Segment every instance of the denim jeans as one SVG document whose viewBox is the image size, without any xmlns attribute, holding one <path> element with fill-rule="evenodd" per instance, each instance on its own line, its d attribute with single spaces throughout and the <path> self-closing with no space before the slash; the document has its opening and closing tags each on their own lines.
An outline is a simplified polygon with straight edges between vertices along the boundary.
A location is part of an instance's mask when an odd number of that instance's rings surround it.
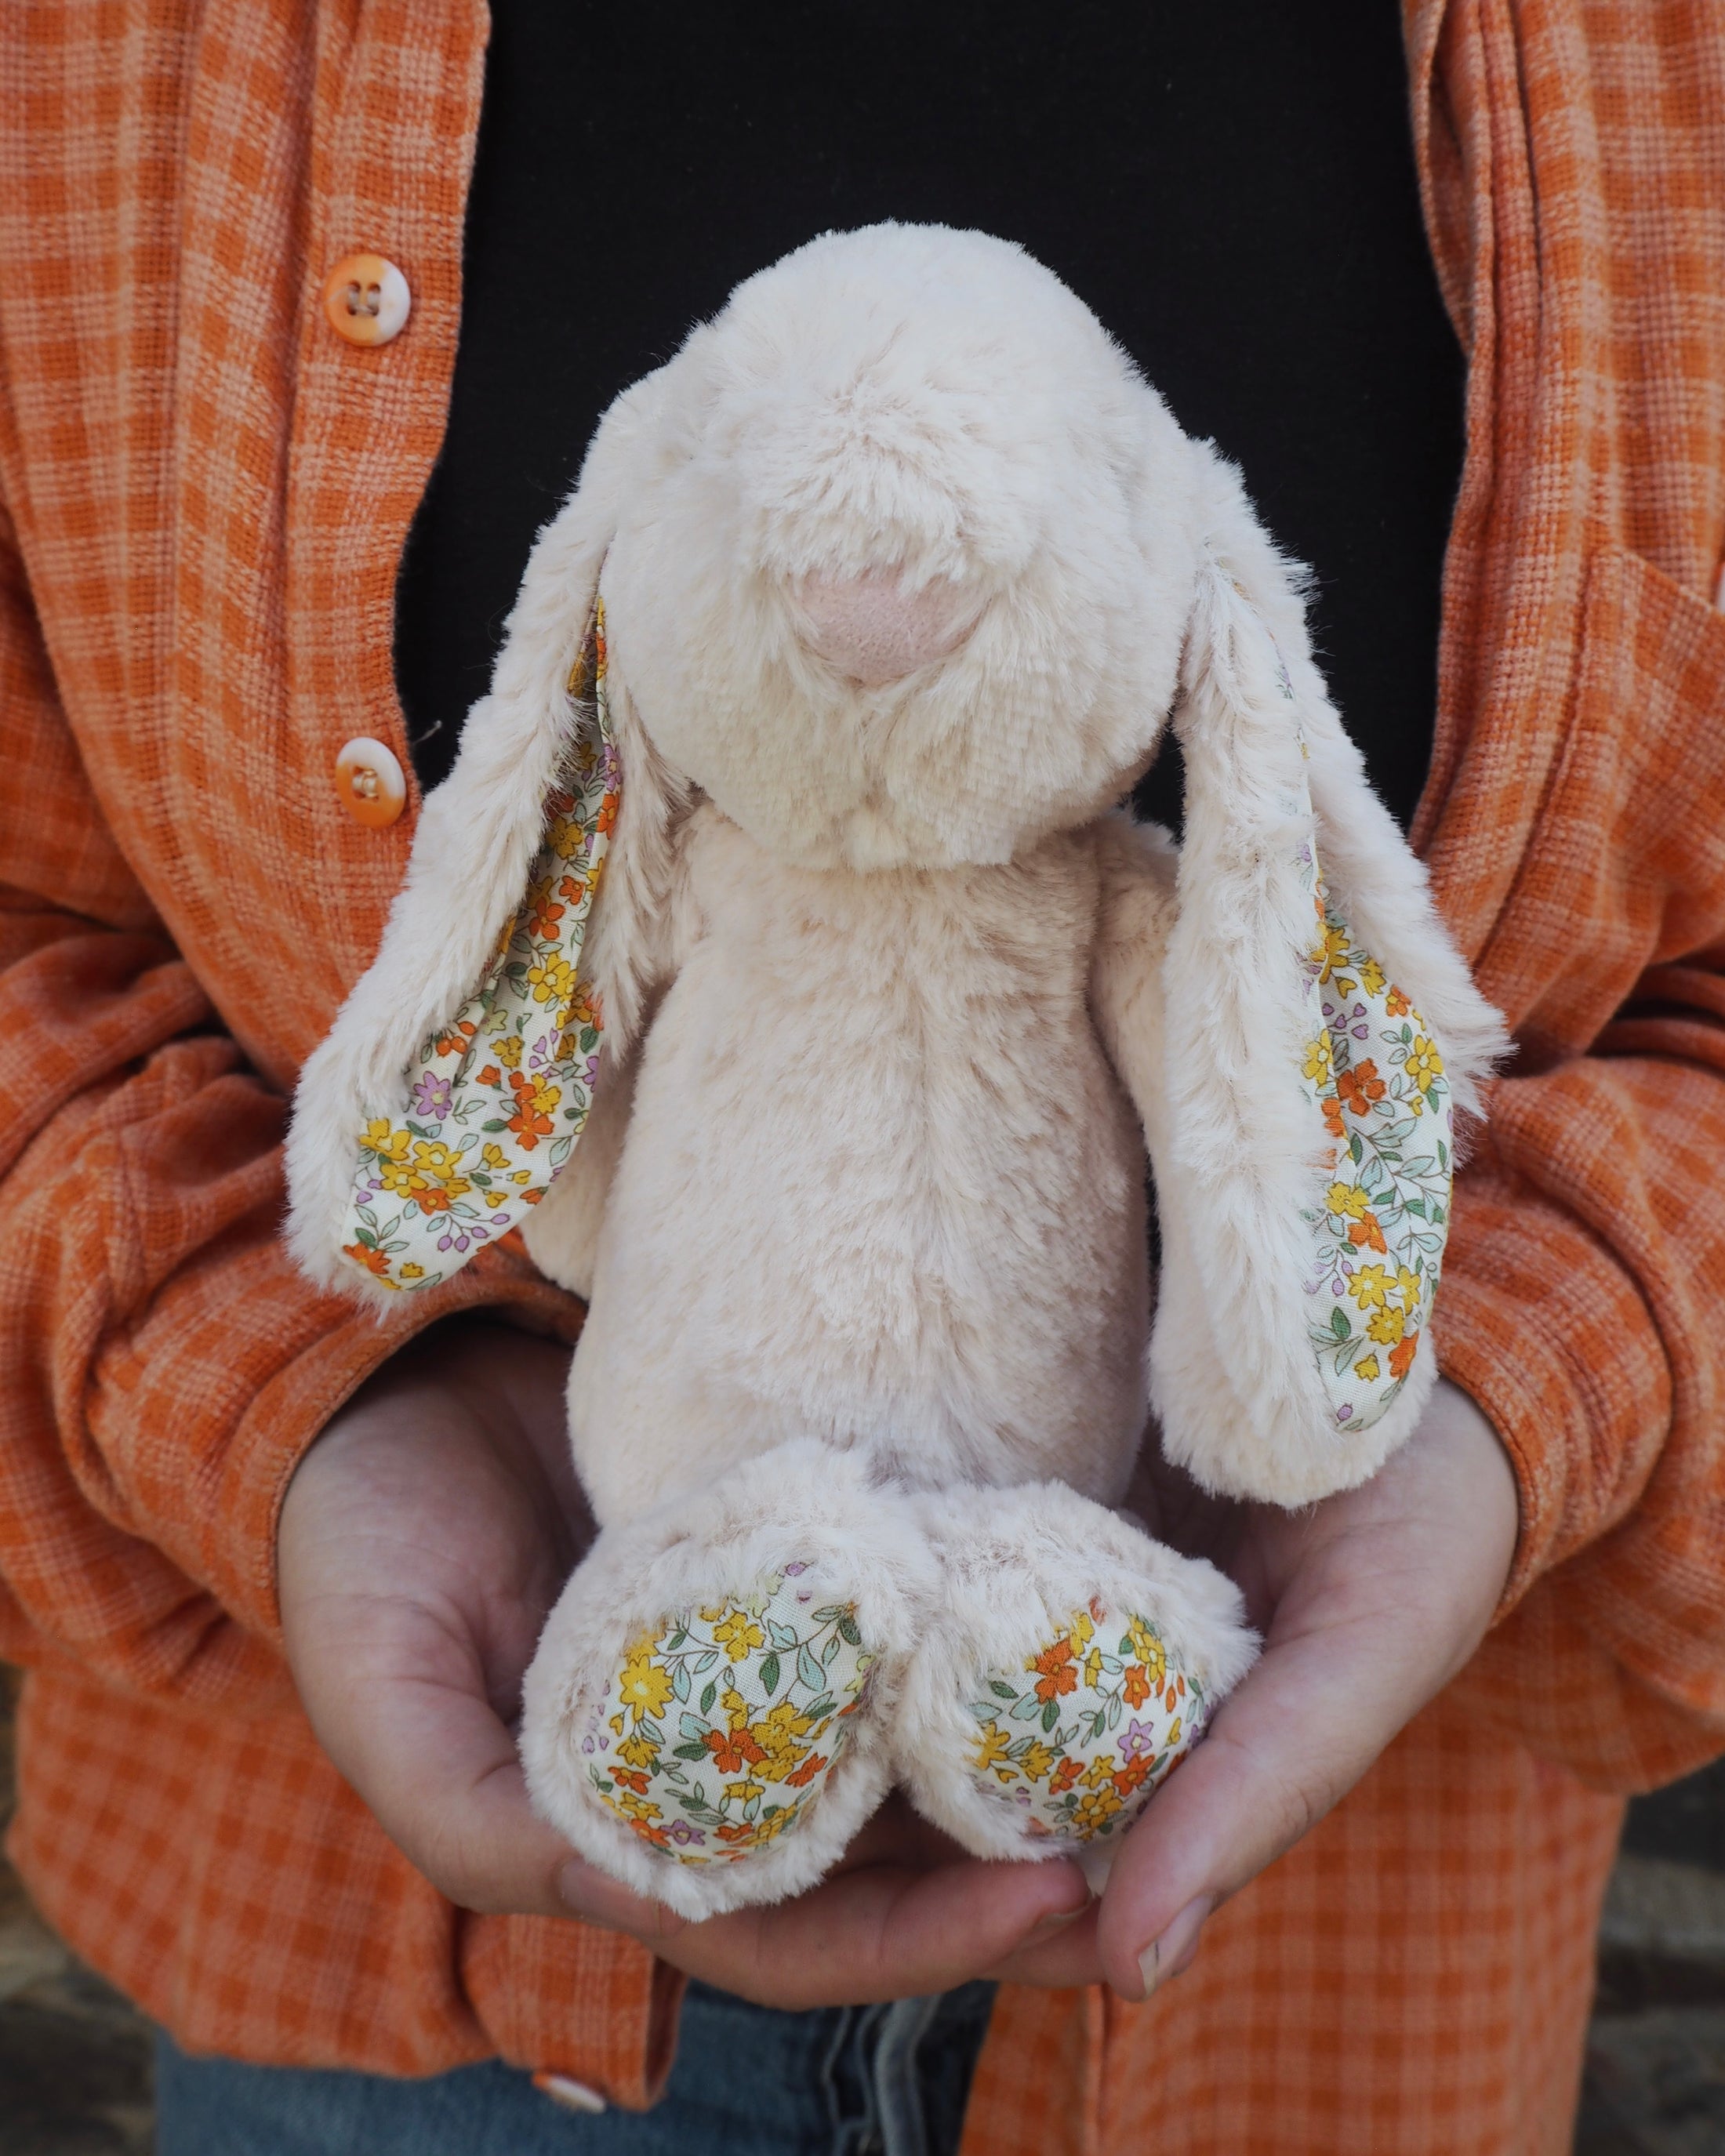
<svg viewBox="0 0 1725 2156">
<path fill-rule="evenodd" d="M 980 1982 L 943 1995 L 879 2005 L 788 2013 L 755 2006 L 691 1982 L 684 2006 L 677 2056 L 663 2101 L 648 2113 L 577 2114 L 536 2091 L 528 2076 L 495 2061 L 414 2082 L 355 2072 L 260 2066 L 183 2054 L 165 2036 L 158 2039 L 157 2068 L 157 2156 L 954 2156 L 973 2066 L 993 2005 L 993 1986 Z"/>
</svg>

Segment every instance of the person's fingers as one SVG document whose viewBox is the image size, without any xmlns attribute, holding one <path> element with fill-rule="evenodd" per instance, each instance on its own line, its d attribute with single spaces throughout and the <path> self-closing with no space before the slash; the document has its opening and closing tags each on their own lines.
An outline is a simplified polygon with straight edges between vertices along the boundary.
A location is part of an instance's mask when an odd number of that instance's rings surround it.
<svg viewBox="0 0 1725 2156">
<path fill-rule="evenodd" d="M 1082 1907 L 1088 1896 L 1081 1875 L 1067 1866 L 1005 1866 L 968 1860 L 920 1872 L 871 1866 L 846 1873 L 777 1912 L 764 1912 L 753 1928 L 752 1953 L 739 1975 L 747 1994 L 790 2006 L 836 2002 L 860 2003 L 946 1991 L 1004 1960 L 1045 1921 Z"/>
<path fill-rule="evenodd" d="M 691 1925 L 660 1904 L 639 1897 L 574 1855 L 565 1840 L 531 1813 L 512 1736 L 481 1700 L 469 1691 L 399 1681 L 372 1699 L 362 1758 L 337 1761 L 397 1845 L 439 1892 L 465 1909 L 569 1917 L 630 1934 L 684 1968 L 761 2003 L 788 2006 L 862 2001 L 945 1989 L 1005 1962 L 1042 1927 L 1085 1913 L 1090 1899 L 1081 1876 L 1070 1864 L 1004 1865 L 951 1858 L 943 1838 L 916 1820 L 891 1820 L 865 1836 L 844 1871 L 798 1899 Z"/>
<path fill-rule="evenodd" d="M 845 1871 L 885 1864 L 912 1871 L 965 1861 L 968 1854 L 958 1843 L 915 1810 L 902 1791 L 895 1788 L 853 1838 L 835 1868 Z"/>
<path fill-rule="evenodd" d="M 368 1626 L 357 1620 L 353 1630 L 365 1640 L 349 1660 L 350 1683 L 331 1691 L 317 1724 L 324 1748 L 394 1843 L 435 1888 L 458 1906 L 477 1912 L 581 1916 L 605 1928 L 626 1930 L 653 1944 L 682 1928 L 682 1920 L 581 1862 L 562 1835 L 538 1819 L 531 1808 L 514 1735 L 486 1697 L 477 1647 L 451 1620 L 439 1624 L 425 1610 L 392 1604 Z"/>
<path fill-rule="evenodd" d="M 570 1912 L 560 1882 L 570 1855 L 567 1841 L 532 1815 L 518 1763 L 512 1758 L 479 1780 L 459 1789 L 432 1791 L 397 1831 L 380 1811 L 379 1819 L 420 1871 L 451 1902 L 477 1913 L 567 1915 Z"/>
<path fill-rule="evenodd" d="M 1083 1907 L 1046 1917 L 1004 1958 L 981 1973 L 993 1980 L 1040 1988 L 1068 1989 L 1086 1986 L 1103 1979 L 1096 1937 L 1101 1902 L 1093 1899 Z"/>
<path fill-rule="evenodd" d="M 629 1933 L 683 1968 L 760 2002 L 789 2006 L 891 1998 L 948 1988 L 1005 1960 L 1047 1919 L 1084 1911 L 1089 1893 L 1076 1868 L 1065 1863 L 1000 1865 L 963 1859 L 951 1842 L 895 1800 L 859 1835 L 839 1873 L 799 1899 L 692 1925 L 587 1864 L 531 1811 L 512 1734 L 483 1697 L 468 1643 L 413 1611 L 407 1644 L 393 1636 L 400 1612 L 372 1626 L 388 1677 L 368 1682 L 362 1662 L 345 1696 L 354 1708 L 324 1717 L 325 1748 L 403 1853 L 448 1898 L 470 1910 L 568 1916 Z"/>
<path fill-rule="evenodd" d="M 1354 1641 L 1317 1633 L 1271 1649 L 1219 1713 L 1210 1733 L 1158 1792 L 1117 1856 L 1099 1921 L 1098 1945 L 1107 1979 L 1126 1999 L 1146 1996 L 1186 1946 L 1195 1907 L 1213 1905 L 1239 1888 L 1311 1828 L 1362 1774 L 1406 1717 L 1400 1696 L 1384 1679 L 1375 1637 L 1365 1631 Z M 1165 1938 L 1178 1918 L 1186 1919 L 1178 1938 Z"/>
<path fill-rule="evenodd" d="M 600 1913 L 591 1899 L 595 1876 L 586 1866 L 565 1871 L 564 1890 L 572 1912 L 631 1932 L 680 1968 L 757 2004 L 793 2009 L 840 2003 L 859 2004 L 947 1990 L 1004 1963 L 1041 1924 L 1083 1910 L 1089 1897 L 1081 1873 L 1065 1863 L 1009 1865 L 964 1860 L 925 1868 L 880 1862 L 848 1869 L 791 1902 L 739 1912 L 674 1930 L 624 1910 L 619 1921 Z"/>
<path fill-rule="evenodd" d="M 478 1912 L 567 1913 L 557 1879 L 571 1853 L 567 1841 L 533 1815 L 511 1734 L 477 1691 L 429 1680 L 398 1679 L 368 1693 L 363 1727 L 347 1722 L 325 1727 L 324 1743 L 334 1762 L 404 1855 L 449 1901 Z"/>
<path fill-rule="evenodd" d="M 1414 1435 L 1371 1482 L 1298 1517 L 1260 1515 L 1242 1553 L 1250 1598 L 1274 1604 L 1265 1656 L 1218 1713 L 1210 1734 L 1153 1800 L 1117 1857 L 1098 1923 L 1098 1945 L 1108 1980 L 1129 1999 L 1142 1997 L 1190 1958 L 1208 1912 L 1307 1832 L 1360 1779 L 1393 1738 L 1468 1659 L 1495 1608 L 1513 1552 L 1518 1512 L 1513 1476 L 1491 1425 L 1466 1394 L 1440 1383 Z"/>
</svg>

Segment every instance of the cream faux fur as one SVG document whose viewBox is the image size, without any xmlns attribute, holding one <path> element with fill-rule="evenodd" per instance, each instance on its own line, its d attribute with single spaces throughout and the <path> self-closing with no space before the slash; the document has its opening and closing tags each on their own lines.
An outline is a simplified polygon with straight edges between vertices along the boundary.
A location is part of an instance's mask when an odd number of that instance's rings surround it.
<svg viewBox="0 0 1725 2156">
<path fill-rule="evenodd" d="M 883 1797 L 893 1775 L 890 1739 L 905 1662 L 938 1584 L 927 1547 L 906 1500 L 873 1484 L 862 1457 L 803 1440 L 761 1453 L 716 1481 L 694 1481 L 680 1496 L 600 1536 L 552 1614 L 524 1686 L 521 1751 L 531 1794 L 540 1813 L 591 1861 L 687 1917 L 698 1919 L 745 1902 L 773 1901 L 811 1886 L 837 1858 Z M 848 1741 L 796 1829 L 735 1866 L 668 1861 L 593 1799 L 583 1746 L 598 1701 L 634 1641 L 696 1605 L 747 1597 L 789 1563 L 803 1564 L 817 1599 L 853 1604 L 864 1646 L 876 1657 L 864 1708 L 849 1720 Z"/>
<path fill-rule="evenodd" d="M 923 1497 L 918 1507 L 941 1581 L 940 1598 L 919 1635 L 903 1680 L 894 1737 L 900 1776 L 922 1812 L 979 1854 L 1019 1860 L 1074 1854 L 1069 1844 L 1030 1828 L 1023 1779 L 1007 1789 L 975 1767 L 978 1723 L 972 1702 L 989 1697 L 989 1674 L 1019 1672 L 1076 1610 L 1111 1619 L 1115 1634 L 1131 1612 L 1151 1610 L 1171 1674 L 1197 1680 L 1207 1695 L 1224 1698 L 1250 1665 L 1256 1650 L 1237 1589 L 1211 1565 L 1182 1557 L 1154 1542 L 1132 1521 L 1095 1504 L 1057 1481 L 1009 1487 L 952 1489 Z M 1118 1842 L 1106 1839 L 1079 1852 L 1098 1892 Z M 1058 1719 L 1069 1715 L 1068 1695 L 1054 1694 Z M 1114 1645 L 1104 1630 L 1097 1651 Z"/>
<path fill-rule="evenodd" d="M 311 1279 L 384 1303 L 390 1291 L 341 1257 L 358 1133 L 367 1118 L 402 1103 L 403 1069 L 421 1040 L 459 1010 L 520 901 L 572 729 L 568 680 L 588 629 L 601 563 L 621 506 L 626 502 L 654 407 L 654 377 L 619 398 L 604 417 L 584 465 L 582 484 L 536 542 L 489 692 L 470 711 L 451 779 L 426 799 L 407 870 L 376 958 L 302 1071 L 285 1155 L 290 1202 L 286 1236 L 296 1260 Z M 620 811 L 608 872 L 625 900 L 606 932 L 593 925 L 588 971 L 603 965 L 614 1010 L 614 1053 L 625 1045 L 639 1013 L 639 983 L 653 968 L 636 942 L 649 942 L 668 864 L 668 833 L 675 812 L 658 759 L 641 741 L 624 698 L 614 696 L 614 712 L 630 773 L 629 798 Z"/>
<path fill-rule="evenodd" d="M 1298 957 L 1313 942 L 1312 902 L 1297 872 L 1301 847 L 1315 843 L 1334 901 L 1430 1024 L 1461 1107 L 1471 1110 L 1504 1036 L 1438 921 L 1420 865 L 1366 783 L 1358 753 L 1340 729 L 1313 664 L 1293 577 L 1254 519 L 1236 474 L 1206 448 L 1199 496 L 1199 568 L 1176 723 L 1187 763 L 1187 819 L 1163 974 L 1165 1004 L 1158 1077 L 1143 1056 L 1136 1096 L 1161 1091 L 1163 1142 L 1153 1147 L 1165 1261 L 1152 1368 L 1166 1452 L 1213 1490 L 1296 1506 L 1366 1481 L 1415 1424 L 1438 1370 L 1428 1353 L 1382 1419 L 1362 1430 L 1337 1428 L 1307 1335 L 1303 1283 L 1312 1266 L 1310 1228 L 1331 1168 L 1312 1144 L 1304 1102 L 1288 1082 L 1309 1029 Z"/>
<path fill-rule="evenodd" d="M 685 924 L 675 974 L 644 1041 L 630 1119 L 598 1244 L 590 1315 L 573 1363 L 569 1399 L 577 1465 L 601 1521 L 623 1520 L 658 1502 L 671 1478 L 714 1476 L 766 1446 L 804 1435 L 865 1450 L 880 1473 L 916 1487 L 1060 1477 L 1106 1501 L 1123 1491 L 1147 1413 L 1142 1360 L 1147 1308 L 1142 1138 L 1084 1009 L 1101 888 L 1093 831 L 1052 837 L 1008 865 L 851 874 L 776 860 L 709 802 L 685 834 Z"/>
<path fill-rule="evenodd" d="M 1416 1416 L 1432 1358 L 1364 1437 L 1337 1439 L 1299 1305 L 1322 1170 L 1297 1079 L 1303 957 L 1313 939 L 1310 897 L 1298 888 L 1298 848 L 1315 838 L 1337 900 L 1415 998 L 1444 1052 L 1459 1098 L 1472 1098 L 1499 1036 L 1431 908 L 1421 870 L 1367 786 L 1312 664 L 1298 583 L 1256 524 L 1236 477 L 1208 445 L 1190 442 L 1086 310 L 1019 249 L 976 234 L 886 226 L 823 238 L 746 284 L 603 424 L 571 502 L 541 536 L 491 692 L 470 715 L 454 775 L 428 804 L 379 959 L 307 1068 L 290 1140 L 293 1247 L 316 1278 L 347 1278 L 339 1252 L 356 1135 L 398 1103 L 398 1074 L 414 1042 L 459 1006 L 510 912 L 537 839 L 569 722 L 565 680 L 603 578 L 623 799 L 582 971 L 598 988 L 607 1021 L 598 1104 L 528 1246 L 552 1276 L 591 1297 L 571 1376 L 575 1452 L 603 1533 L 547 1630 L 523 1731 L 536 1799 L 596 1860 L 681 1906 L 710 1908 L 792 1891 L 833 1855 L 849 1810 L 830 1794 L 769 1854 L 671 1886 L 672 1866 L 593 1809 L 568 1750 L 573 1702 L 636 1623 L 768 1563 L 750 1522 L 779 1518 L 762 1462 L 847 1463 L 850 1515 L 833 1514 L 833 1565 L 888 1568 L 891 1534 L 902 1536 L 906 1636 L 939 1641 L 953 1661 L 1017 1645 L 1026 1615 L 1092 1593 L 1135 1596 L 1227 1688 L 1250 1658 L 1232 1591 L 1091 1512 L 1057 1561 L 1040 1515 L 1065 1484 L 1074 1507 L 1117 1502 L 1145 1425 L 1151 1370 L 1168 1449 L 1204 1481 L 1243 1494 L 1301 1502 L 1369 1474 Z M 931 1645 L 911 1692 L 920 1703 L 893 1734 L 888 1680 L 870 1709 L 930 1810 L 986 1853 L 999 1825 L 953 1794 L 963 1778 Z M 942 1600 L 939 1573 L 896 1492 L 1021 1492 L 980 1544 L 999 1578 L 956 1563 L 964 1595 Z M 1172 711 L 1189 774 L 1184 850 L 1111 812 L 1148 764 Z M 1147 1132 L 1162 1215 L 1165 1262 L 1153 1358 L 1142 1200 Z"/>
</svg>

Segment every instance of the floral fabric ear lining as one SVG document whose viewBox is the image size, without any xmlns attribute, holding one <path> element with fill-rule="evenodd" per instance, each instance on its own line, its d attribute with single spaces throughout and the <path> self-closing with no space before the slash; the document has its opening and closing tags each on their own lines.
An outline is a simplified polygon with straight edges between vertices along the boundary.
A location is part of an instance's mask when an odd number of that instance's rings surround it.
<svg viewBox="0 0 1725 2156">
<path fill-rule="evenodd" d="M 1321 1209 L 1311 1214 L 1315 1270 L 1302 1285 L 1311 1304 L 1309 1334 L 1337 1427 L 1367 1430 L 1389 1409 L 1414 1365 L 1435 1295 L 1447 1231 L 1453 1166 L 1453 1108 L 1441 1057 L 1419 1013 L 1330 906 L 1314 848 L 1305 848 L 1301 862 L 1320 932 L 1307 961 L 1307 1006 L 1311 1027 L 1301 1074 L 1307 1096 L 1322 1116 L 1325 1142 L 1334 1163 Z"/>
<path fill-rule="evenodd" d="M 619 798 L 619 771 L 606 699 L 603 608 L 600 602 L 570 683 L 577 726 L 558 787 L 547 800 L 544 834 L 524 897 L 477 987 L 444 1030 L 426 1039 L 403 1073 L 401 1100 L 372 1106 L 362 1131 L 342 1253 L 385 1286 L 403 1291 L 432 1287 L 459 1269 L 479 1246 L 506 1233 L 543 1194 L 578 1138 L 591 1103 L 603 1016 L 578 978 L 578 960 Z"/>
</svg>

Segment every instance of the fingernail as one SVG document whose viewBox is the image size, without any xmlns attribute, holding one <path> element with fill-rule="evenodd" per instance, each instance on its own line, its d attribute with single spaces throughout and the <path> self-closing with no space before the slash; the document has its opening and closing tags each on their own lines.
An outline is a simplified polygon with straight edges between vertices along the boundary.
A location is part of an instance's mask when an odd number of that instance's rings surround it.
<svg viewBox="0 0 1725 2156">
<path fill-rule="evenodd" d="M 1214 1907 L 1214 1897 L 1199 1897 L 1185 1906 L 1139 1957 L 1139 1968 L 1143 1985 L 1142 1998 L 1148 1999 L 1158 1987 L 1182 1972 L 1194 1956 L 1203 1925 Z"/>
</svg>

